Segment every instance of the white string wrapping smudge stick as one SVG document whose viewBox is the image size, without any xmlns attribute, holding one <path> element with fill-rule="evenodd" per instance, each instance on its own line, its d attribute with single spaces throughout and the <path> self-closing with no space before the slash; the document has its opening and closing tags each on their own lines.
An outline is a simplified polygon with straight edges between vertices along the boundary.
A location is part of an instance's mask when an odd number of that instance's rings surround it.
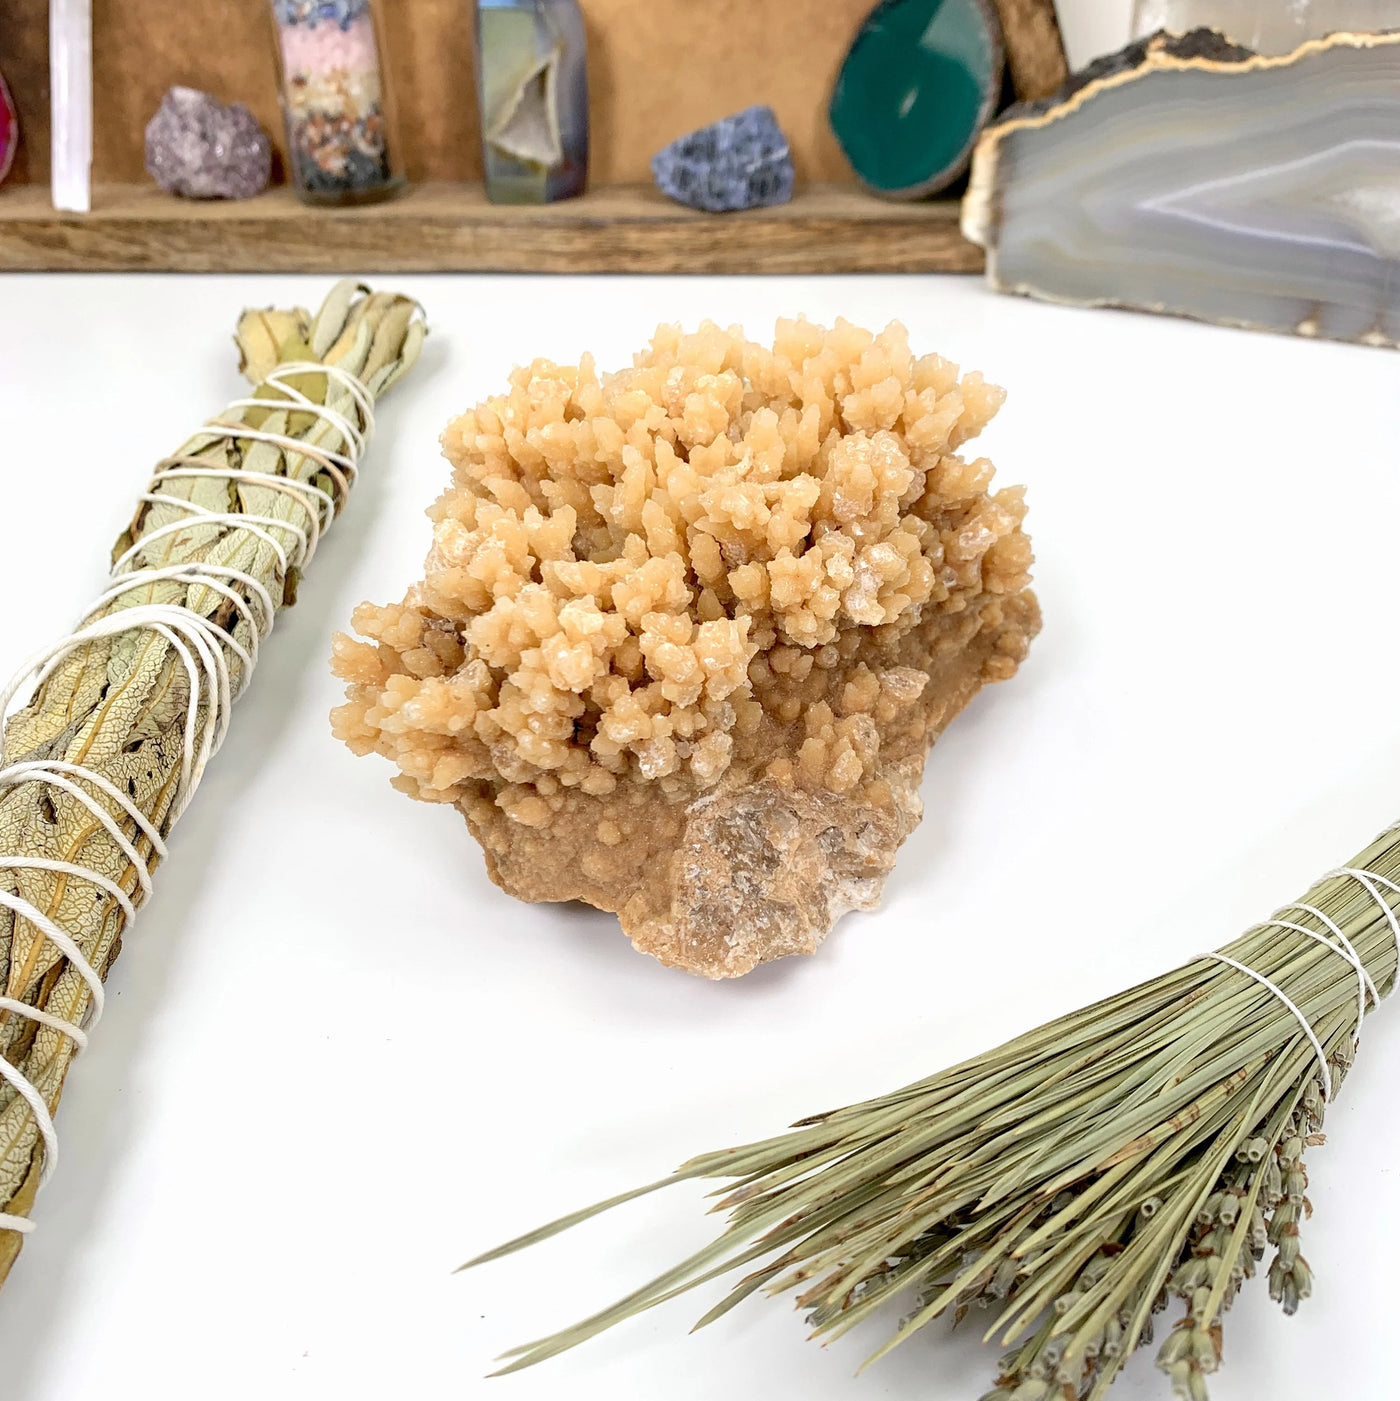
<svg viewBox="0 0 1400 1401">
<path fill-rule="evenodd" d="M 19 696 L 40 697 L 47 682 L 78 652 L 107 640 L 144 632 L 166 644 L 189 690 L 178 737 L 178 781 L 162 822 L 153 821 L 136 797 L 89 764 L 51 757 L 25 757 L 0 769 L 0 803 L 17 787 L 33 783 L 87 815 L 91 831 L 103 833 L 134 873 L 131 890 L 97 865 L 0 846 L 0 910 L 29 925 L 66 963 L 88 994 L 81 1015 L 65 1018 L 4 988 L 0 1012 L 68 1038 L 75 1054 L 86 1046 L 105 1004 L 103 973 L 94 955 L 58 916 L 17 892 L 16 875 L 29 872 L 89 885 L 115 905 L 128 928 L 152 886 L 152 866 L 167 855 L 164 835 L 182 814 L 227 733 L 232 703 L 247 686 L 279 606 L 268 579 L 281 588 L 308 564 L 355 483 L 360 459 L 374 430 L 374 399 L 413 364 L 425 329 L 413 302 L 377 293 L 355 301 L 364 288 L 341 283 L 307 331 L 312 354 L 349 347 L 349 365 L 301 357 L 278 362 L 260 378 L 258 397 L 236 399 L 193 440 L 191 450 L 161 462 L 140 499 L 143 509 L 174 508 L 177 518 L 138 531 L 113 561 L 111 582 L 68 636 L 27 660 L 0 694 L 0 723 L 7 719 Z M 21 1065 L 0 1054 L 0 1076 L 28 1108 L 43 1153 L 36 1188 L 48 1180 L 58 1162 L 58 1142 L 50 1100 Z M 230 506 L 246 491 L 269 491 L 287 507 L 285 516 L 213 508 L 167 489 L 189 484 L 227 489 Z M 217 542 L 222 558 L 192 558 L 166 564 L 139 564 L 155 544 L 172 553 L 193 527 Z M 240 542 L 268 552 L 265 575 L 227 563 Z M 0 1232 L 27 1233 L 34 1227 L 28 1216 L 0 1209 Z M 325 403 L 318 402 L 296 386 L 308 376 L 322 377 Z M 216 603 L 212 613 L 189 606 L 195 590 Z M 386 355 L 375 333 L 394 334 L 397 355 Z M 175 585 L 186 603 L 154 601 Z M 291 414 L 310 416 L 299 434 L 290 430 Z M 220 444 L 228 445 L 223 464 L 205 454 Z M 255 443 L 268 470 L 251 465 Z M 287 421 L 287 432 L 266 424 Z"/>
<path fill-rule="evenodd" d="M 186 527 L 184 520 L 143 533 L 113 565 L 114 584 L 99 597 L 75 632 L 26 661 L 0 694 L 0 720 L 27 682 L 36 691 L 63 658 L 94 639 L 138 628 L 150 629 L 169 641 L 183 664 L 190 690 L 179 790 L 172 821 L 183 812 L 227 732 L 232 699 L 225 648 L 242 662 L 240 695 L 256 665 L 257 643 L 271 631 L 276 612 L 265 586 L 247 572 L 199 561 L 160 569 L 129 569 L 130 562 L 155 540 Z M 273 547 L 283 571 L 306 566 L 338 500 L 314 485 L 237 469 L 167 466 L 157 470 L 141 502 L 189 508 L 203 525 L 221 525 L 259 535 Z M 313 456 L 336 465 L 342 492 L 354 483 L 359 457 L 374 429 L 373 399 L 359 378 L 335 366 L 299 361 L 286 363 L 263 382 L 283 391 L 289 402 L 329 423 L 339 435 L 342 452 L 309 449 L 301 439 L 222 421 L 216 426 L 225 437 L 260 440 L 297 457 Z M 133 863 L 145 896 L 151 889 L 149 867 L 129 841 L 118 817 L 87 796 L 77 781 L 87 783 L 108 797 L 148 838 L 157 856 L 166 856 L 164 842 L 132 799 L 83 765 L 53 765 L 31 762 L 0 769 L 0 791 L 20 782 L 46 782 L 69 793 L 85 805 Z M 178 498 L 156 494 L 161 482 L 197 473 L 234 482 L 257 481 L 288 493 L 306 517 L 305 527 L 273 518 L 210 512 Z M 86 1026 L 79 1026 L 10 997 L 0 998 L 0 1008 L 63 1032 L 82 1050 L 106 1003 L 102 979 L 68 932 L 30 902 L 0 889 L 0 904 L 31 922 L 63 954 L 91 991 Z M 89 622 L 93 615 L 123 595 L 165 579 L 200 584 L 215 590 L 252 618 L 253 647 L 244 649 L 226 630 L 185 605 L 137 605 Z M 31 1106 L 45 1148 L 41 1183 L 49 1178 L 58 1161 L 58 1139 L 52 1116 L 42 1096 L 23 1073 L 0 1056 L 0 1073 Z M 330 376 L 351 395 L 362 415 L 361 428 L 285 384 L 288 376 L 315 372 Z M 129 924 L 137 913 L 127 894 L 108 877 L 85 866 L 0 853 L 0 868 L 48 869 L 91 882 L 120 902 Z M 35 1225 L 29 1218 L 0 1213 L 0 1227 L 27 1233 Z M 229 407 L 269 408 L 269 400 L 243 399 Z M 229 584 L 241 584 L 247 593 L 240 596 Z M 250 599 L 259 600 L 255 616 Z"/>
<path fill-rule="evenodd" d="M 1344 958 L 1356 972 L 1358 981 L 1357 1012 L 1352 1045 L 1359 1046 L 1361 1030 L 1367 1015 L 1367 1001 L 1376 1006 L 1381 999 L 1375 983 L 1353 945 L 1336 922 L 1316 905 L 1299 901 L 1287 906 L 1256 927 L 1262 929 L 1279 928 L 1305 936 Z M 1315 1052 L 1319 1065 L 1323 1102 L 1330 1102 L 1332 1095 L 1331 1071 L 1323 1045 L 1305 1014 L 1277 983 L 1256 969 L 1220 951 L 1209 951 L 1197 957 L 1220 962 L 1249 977 L 1264 987 L 1283 1004 L 1299 1024 Z M 1322 878 L 1348 877 L 1357 881 L 1383 911 L 1395 941 L 1397 961 L 1400 965 L 1400 919 L 1376 886 L 1383 885 L 1400 894 L 1400 885 L 1374 872 L 1342 866 Z M 1279 916 L 1288 910 L 1298 910 L 1316 917 L 1327 929 L 1327 934 Z"/>
</svg>

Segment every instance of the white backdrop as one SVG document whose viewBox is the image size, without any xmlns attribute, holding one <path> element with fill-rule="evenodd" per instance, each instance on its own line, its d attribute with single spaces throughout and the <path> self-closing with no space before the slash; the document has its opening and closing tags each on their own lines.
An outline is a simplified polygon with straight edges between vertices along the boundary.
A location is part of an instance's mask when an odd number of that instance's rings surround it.
<svg viewBox="0 0 1400 1401">
<path fill-rule="evenodd" d="M 1133 0 L 1055 0 L 1071 65 L 1077 67 L 1098 55 L 1116 49 L 1126 42 L 1129 35 Z"/>
<path fill-rule="evenodd" d="M 853 1370 L 880 1327 L 823 1352 L 784 1302 L 753 1301 L 698 1337 L 685 1336 L 703 1301 L 685 1300 L 532 1373 L 484 1383 L 491 1355 L 612 1298 L 707 1237 L 696 1191 L 679 1191 L 484 1272 L 454 1278 L 459 1260 L 544 1218 L 658 1174 L 693 1152 L 771 1132 L 794 1117 L 894 1087 L 1231 938 L 1400 815 L 1400 655 L 1381 629 L 1396 600 L 1400 421 L 1395 354 L 998 297 L 970 277 L 821 279 L 392 278 L 425 302 L 434 328 L 422 366 L 386 401 L 360 486 L 279 628 L 111 977 L 107 1016 L 70 1077 L 59 1115 L 64 1154 L 0 1304 L 0 1393 L 6 1401 L 380 1401 L 388 1394 L 443 1401 L 970 1401 L 985 1391 L 993 1354 L 937 1330 L 857 1379 Z M 383 761 L 355 759 L 329 736 L 329 638 L 359 599 L 394 599 L 417 573 L 429 534 L 422 512 L 446 476 L 436 443 L 442 424 L 535 354 L 621 364 L 660 318 L 743 320 L 756 335 L 796 311 L 878 325 L 899 316 L 919 348 L 936 349 L 1010 387 L 1008 405 L 979 444 L 1028 494 L 1046 628 L 1017 679 L 982 694 L 933 751 L 924 786 L 927 809 L 876 912 L 844 919 L 819 953 L 716 986 L 662 968 L 631 950 L 610 917 L 578 908 L 519 905 L 492 886 L 460 818 L 395 794 Z M 243 305 L 321 296 L 323 278 L 51 277 L 0 281 L 0 664 L 5 668 L 62 629 L 91 597 L 147 467 L 237 391 L 229 329 Z M 1311 1167 L 1317 1214 L 1302 1236 L 1319 1285 L 1296 1319 L 1283 1320 L 1256 1284 L 1229 1318 L 1215 1401 L 1392 1398 L 1400 1119 L 1390 1112 L 1400 1049 L 1400 1008 L 1377 1014 Z M 1145 1356 L 1115 1393 L 1123 1401 L 1167 1395 Z"/>
</svg>

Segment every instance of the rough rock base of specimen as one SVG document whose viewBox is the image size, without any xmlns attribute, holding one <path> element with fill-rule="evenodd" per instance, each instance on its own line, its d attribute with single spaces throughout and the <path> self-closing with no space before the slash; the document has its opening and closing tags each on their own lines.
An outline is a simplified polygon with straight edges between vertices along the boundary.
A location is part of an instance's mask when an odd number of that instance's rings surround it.
<svg viewBox="0 0 1400 1401">
<path fill-rule="evenodd" d="M 1080 305 L 1117 305 L 1184 315 L 1220 323 L 1382 345 L 1400 344 L 1400 35 L 1335 35 L 1284 58 L 1260 58 L 1205 29 L 1179 37 L 1157 35 L 1091 66 L 1054 99 L 1014 109 L 979 141 L 963 217 L 964 233 L 987 249 L 989 279 L 999 289 Z"/>
<path fill-rule="evenodd" d="M 361 605 L 353 620 L 364 641 L 337 638 L 335 668 L 350 686 L 334 727 L 355 752 L 385 754 L 400 768 L 394 784 L 413 797 L 456 805 L 483 847 L 492 879 L 522 900 L 581 900 L 615 913 L 635 945 L 666 963 L 714 978 L 739 975 L 772 958 L 813 950 L 843 911 L 874 906 L 899 846 L 920 818 L 919 784 L 929 744 L 984 683 L 1011 677 L 1039 626 L 1020 489 L 991 490 L 992 464 L 958 453 L 1000 406 L 1002 392 L 934 355 L 914 358 L 897 323 L 877 336 L 840 321 L 832 331 L 799 320 L 780 324 L 772 349 L 708 324 L 692 335 L 668 326 L 618 375 L 540 361 L 513 374 L 509 391 L 452 422 L 443 438 L 453 482 L 432 508 L 433 542 L 424 577 L 397 606 Z"/>
</svg>

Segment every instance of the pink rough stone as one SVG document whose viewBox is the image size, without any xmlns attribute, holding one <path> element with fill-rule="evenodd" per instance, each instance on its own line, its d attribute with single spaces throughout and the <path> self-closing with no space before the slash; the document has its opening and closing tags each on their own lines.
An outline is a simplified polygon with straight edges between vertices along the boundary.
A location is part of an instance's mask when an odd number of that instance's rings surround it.
<svg viewBox="0 0 1400 1401">
<path fill-rule="evenodd" d="M 271 145 L 252 113 L 241 103 L 225 104 L 208 94 L 182 86 L 171 87 L 147 126 L 145 136 L 146 169 L 166 192 L 192 198 L 249 198 L 261 192 L 270 181 Z"/>
</svg>

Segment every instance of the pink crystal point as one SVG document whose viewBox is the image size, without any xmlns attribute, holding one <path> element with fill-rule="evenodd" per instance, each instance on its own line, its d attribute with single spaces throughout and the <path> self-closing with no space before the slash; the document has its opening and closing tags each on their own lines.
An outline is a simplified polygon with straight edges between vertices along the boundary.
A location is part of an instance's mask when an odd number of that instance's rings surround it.
<svg viewBox="0 0 1400 1401">
<path fill-rule="evenodd" d="M 0 182 L 4 179 L 10 169 L 19 140 L 19 130 L 18 115 L 9 91 L 2 74 L 0 74 Z"/>
</svg>

